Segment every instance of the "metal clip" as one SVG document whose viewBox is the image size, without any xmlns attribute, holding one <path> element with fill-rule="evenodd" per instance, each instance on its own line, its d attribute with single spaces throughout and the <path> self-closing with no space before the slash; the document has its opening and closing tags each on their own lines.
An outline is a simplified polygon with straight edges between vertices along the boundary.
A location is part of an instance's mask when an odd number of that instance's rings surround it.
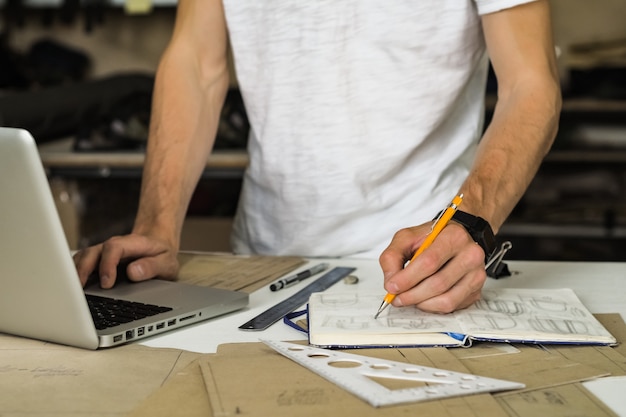
<svg viewBox="0 0 626 417">
<path fill-rule="evenodd" d="M 494 278 L 498 278 L 511 275 L 508 268 L 502 261 L 505 255 L 512 247 L 512 243 L 509 241 L 505 241 L 501 246 L 499 250 L 493 254 L 486 264 L 485 267 L 489 276 Z"/>
</svg>

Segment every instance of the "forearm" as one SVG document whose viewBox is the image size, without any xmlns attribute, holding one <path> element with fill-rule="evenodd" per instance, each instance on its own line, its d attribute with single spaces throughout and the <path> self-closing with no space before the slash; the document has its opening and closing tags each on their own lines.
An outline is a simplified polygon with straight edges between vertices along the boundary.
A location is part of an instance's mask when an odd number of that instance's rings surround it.
<svg viewBox="0 0 626 417">
<path fill-rule="evenodd" d="M 482 217 L 489 221 L 494 231 L 498 230 L 524 193 L 538 169 L 544 156 L 549 150 L 556 135 L 561 104 L 560 88 L 554 48 L 551 33 L 549 6 L 547 0 L 539 0 L 482 17 L 483 27 L 491 60 L 498 82 L 498 99 L 492 120 L 480 142 L 476 159 L 469 175 L 461 190 L 465 195 L 463 210 Z"/>
<path fill-rule="evenodd" d="M 134 230 L 141 233 L 147 230 L 159 230 L 161 235 L 171 242 L 178 239 L 188 204 L 212 147 L 217 128 L 218 120 L 228 81 L 227 75 L 202 90 L 194 90 L 193 83 L 188 80 L 181 80 L 175 69 L 169 68 L 159 73 L 156 83 L 150 136 L 143 176 L 140 203 Z"/>
<path fill-rule="evenodd" d="M 523 81 L 510 92 L 500 97 L 496 106 L 493 118 L 480 142 L 476 158 L 470 174 L 461 189 L 465 196 L 463 209 L 487 219 L 495 232 L 499 229 L 524 193 L 537 171 L 543 158 L 550 148 L 556 135 L 561 104 L 560 93 L 557 81 L 552 78 Z"/>
<path fill-rule="evenodd" d="M 212 33 L 205 33 L 206 26 L 217 27 L 224 23 L 217 12 L 205 13 L 200 2 L 191 1 L 179 3 L 179 15 L 173 37 L 159 65 L 155 82 L 150 129 L 139 207 L 133 232 L 152 235 L 166 241 L 177 249 L 182 225 L 190 199 L 211 151 L 217 130 L 221 110 L 228 86 L 228 77 L 225 28 L 213 29 Z M 206 38 L 213 40 L 207 45 Z"/>
</svg>

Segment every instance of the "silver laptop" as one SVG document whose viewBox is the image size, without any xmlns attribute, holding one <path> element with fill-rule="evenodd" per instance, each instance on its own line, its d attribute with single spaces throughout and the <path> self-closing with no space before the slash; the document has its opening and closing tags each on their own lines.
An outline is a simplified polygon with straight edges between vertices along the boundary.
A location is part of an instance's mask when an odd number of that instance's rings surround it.
<svg viewBox="0 0 626 417">
<path fill-rule="evenodd" d="M 29 132 L 19 129 L 0 127 L 0 332 L 89 349 L 112 346 L 147 337 L 241 309 L 248 304 L 248 295 L 240 292 L 216 289 L 160 280 L 152 280 L 138 283 L 122 280 L 109 290 L 100 289 L 98 284 L 82 288 L 78 277 L 35 142 Z M 112 298 L 131 305 L 117 308 L 113 318 L 104 319 L 104 324 L 95 322 L 109 307 L 100 307 L 100 313 L 90 313 L 91 304 L 107 304 Z"/>
</svg>

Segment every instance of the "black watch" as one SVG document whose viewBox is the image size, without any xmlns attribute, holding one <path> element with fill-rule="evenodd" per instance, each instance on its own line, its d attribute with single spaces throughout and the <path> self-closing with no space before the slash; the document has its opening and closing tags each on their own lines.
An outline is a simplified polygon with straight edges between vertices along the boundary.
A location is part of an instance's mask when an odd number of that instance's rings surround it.
<svg viewBox="0 0 626 417">
<path fill-rule="evenodd" d="M 462 225 L 467 231 L 475 242 L 482 248 L 485 253 L 485 264 L 491 258 L 497 246 L 495 237 L 492 228 L 486 220 L 480 217 L 458 210 L 453 215 L 452 220 Z"/>
</svg>

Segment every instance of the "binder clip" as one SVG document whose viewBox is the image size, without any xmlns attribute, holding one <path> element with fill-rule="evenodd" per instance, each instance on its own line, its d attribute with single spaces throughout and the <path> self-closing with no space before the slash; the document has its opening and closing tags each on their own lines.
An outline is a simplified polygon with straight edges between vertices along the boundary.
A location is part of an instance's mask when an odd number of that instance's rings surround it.
<svg viewBox="0 0 626 417">
<path fill-rule="evenodd" d="M 510 276 L 511 274 L 506 263 L 502 262 L 505 254 L 512 248 L 512 243 L 509 241 L 505 241 L 500 247 L 500 249 L 493 254 L 486 264 L 485 268 L 488 276 L 497 279 Z"/>
</svg>

